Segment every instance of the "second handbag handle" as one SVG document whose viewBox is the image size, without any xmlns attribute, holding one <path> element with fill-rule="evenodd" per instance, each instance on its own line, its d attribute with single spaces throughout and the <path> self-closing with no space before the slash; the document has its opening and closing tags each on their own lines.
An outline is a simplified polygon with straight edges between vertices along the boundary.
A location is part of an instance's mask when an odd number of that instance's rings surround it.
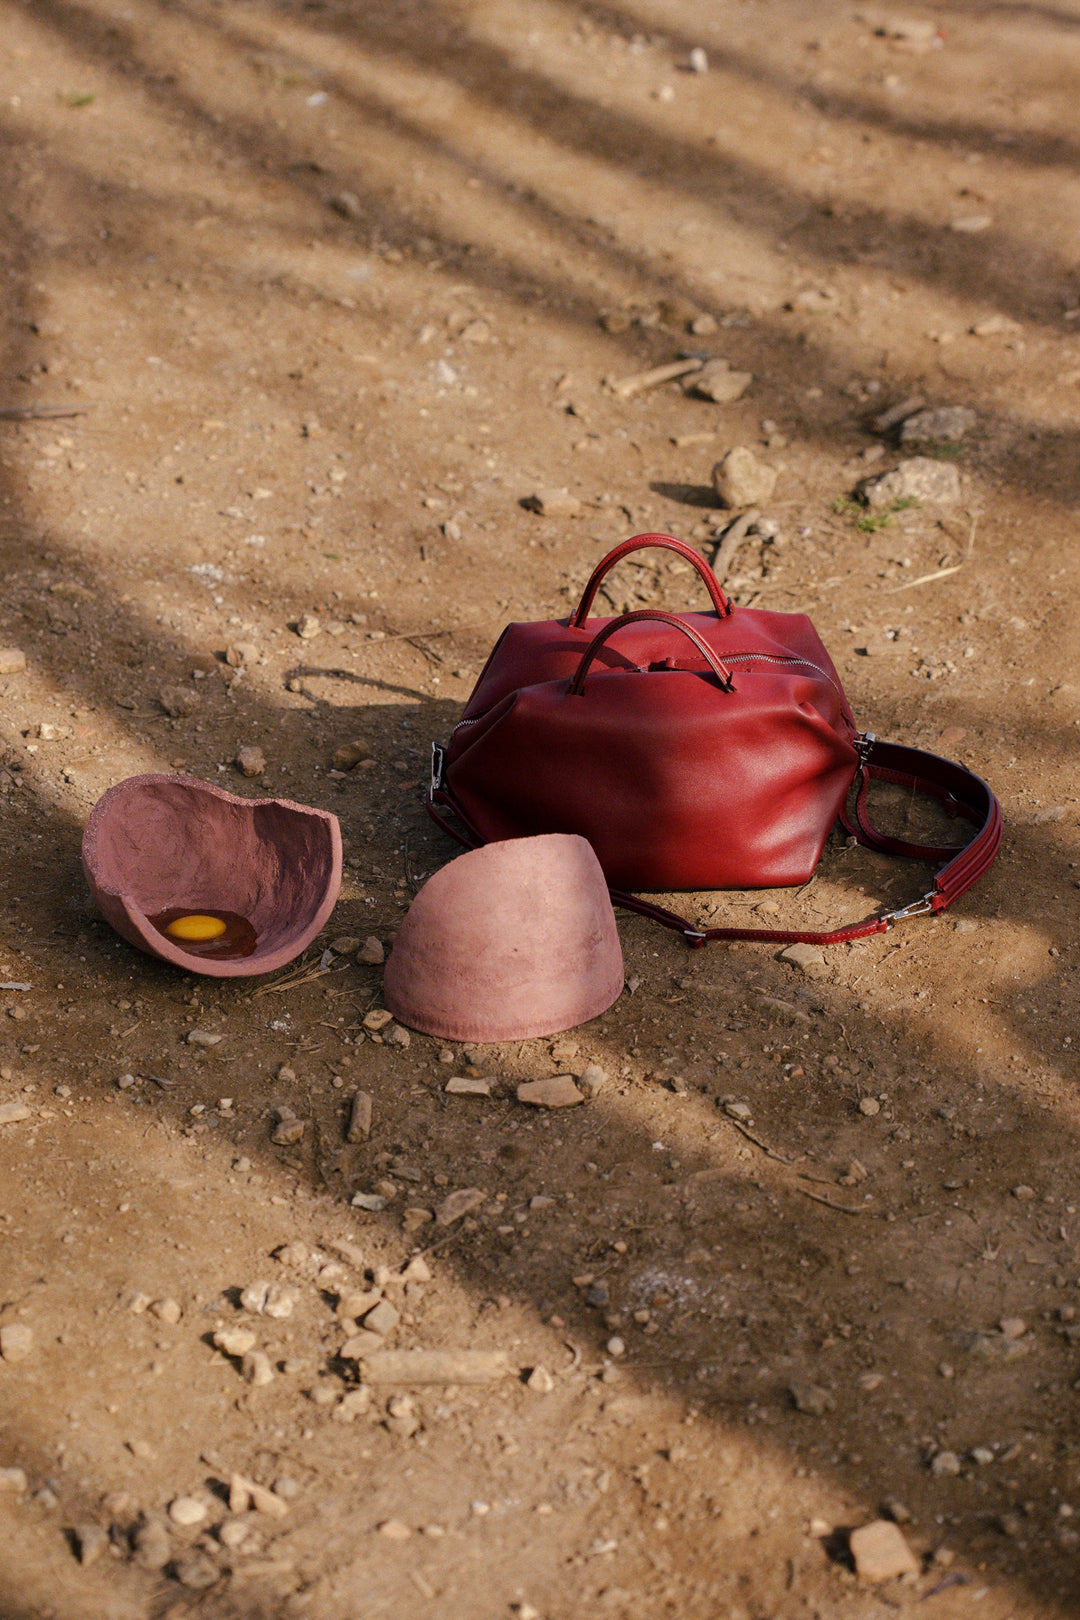
<svg viewBox="0 0 1080 1620">
<path fill-rule="evenodd" d="M 652 547 L 657 547 L 674 551 L 692 565 L 705 584 L 717 614 L 721 617 L 728 617 L 733 611 L 733 604 L 723 590 L 715 574 L 707 562 L 694 548 L 672 536 L 662 533 L 645 533 L 633 537 L 610 551 L 596 567 L 585 587 L 580 601 L 569 621 L 571 627 L 580 628 L 584 625 L 599 587 L 608 572 L 621 560 L 636 550 Z"/>
<path fill-rule="evenodd" d="M 677 629 L 693 643 L 719 681 L 722 691 L 732 692 L 734 688 L 731 673 L 693 628 L 676 615 L 662 610 L 638 610 L 620 616 L 606 624 L 593 638 L 583 653 L 577 670 L 570 683 L 569 695 L 582 696 L 586 674 L 601 646 L 614 634 L 630 624 L 645 621 L 658 621 Z"/>
</svg>

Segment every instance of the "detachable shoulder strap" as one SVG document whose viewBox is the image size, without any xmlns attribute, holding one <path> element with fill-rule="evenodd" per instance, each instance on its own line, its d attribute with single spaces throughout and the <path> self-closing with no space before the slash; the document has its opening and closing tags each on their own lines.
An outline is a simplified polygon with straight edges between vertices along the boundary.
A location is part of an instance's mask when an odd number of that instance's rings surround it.
<svg viewBox="0 0 1080 1620">
<path fill-rule="evenodd" d="M 869 732 L 855 739 L 860 761 L 852 787 L 851 810 L 842 812 L 840 822 L 859 843 L 875 850 L 922 861 L 941 863 L 930 890 L 916 902 L 848 926 L 828 931 L 738 928 L 728 927 L 703 930 L 681 916 L 624 891 L 610 889 L 612 904 L 634 911 L 682 934 L 696 948 L 719 940 L 790 944 L 832 945 L 887 932 L 900 920 L 944 911 L 988 870 L 999 851 L 1002 835 L 1002 815 L 999 802 L 986 782 L 959 764 L 921 750 L 882 742 Z M 887 782 L 936 797 L 948 813 L 966 820 L 979 828 L 972 840 L 961 846 L 935 846 L 910 843 L 879 832 L 866 814 L 870 782 Z M 425 803 L 429 813 L 440 828 L 469 849 L 484 841 L 463 815 L 449 790 L 442 783 L 441 758 Z M 460 833 L 440 812 L 440 807 L 452 812 L 465 831 Z"/>
</svg>

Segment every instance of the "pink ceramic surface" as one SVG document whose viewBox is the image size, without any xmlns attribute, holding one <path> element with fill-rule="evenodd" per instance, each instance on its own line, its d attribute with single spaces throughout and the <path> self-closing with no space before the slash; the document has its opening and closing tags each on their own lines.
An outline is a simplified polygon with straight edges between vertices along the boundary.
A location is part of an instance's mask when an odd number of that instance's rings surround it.
<svg viewBox="0 0 1080 1620">
<path fill-rule="evenodd" d="M 554 1034 L 600 1015 L 620 996 L 624 977 L 621 947 L 604 877 L 590 844 L 578 835 L 553 834 L 493 843 L 454 859 L 423 886 L 398 930 L 384 976 L 385 1005 L 401 1023 L 428 1034 L 462 1041 L 495 1042 Z"/>
<path fill-rule="evenodd" d="M 338 819 L 330 813 L 281 799 L 246 799 L 186 776 L 148 774 L 131 778 L 109 789 L 94 807 L 83 836 L 82 861 L 90 890 L 108 922 L 134 946 L 188 970 L 213 977 L 251 976 L 272 971 L 296 957 L 316 936 L 333 910 L 341 883 L 342 850 Z M 150 918 L 172 908 L 233 911 L 248 919 L 257 932 L 254 954 L 220 960 L 196 956 L 152 926 Z"/>
</svg>

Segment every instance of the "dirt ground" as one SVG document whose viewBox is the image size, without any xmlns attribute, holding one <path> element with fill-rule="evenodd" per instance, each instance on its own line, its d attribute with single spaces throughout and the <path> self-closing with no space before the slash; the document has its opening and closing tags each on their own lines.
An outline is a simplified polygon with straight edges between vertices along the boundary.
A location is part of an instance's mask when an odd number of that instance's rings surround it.
<svg viewBox="0 0 1080 1620">
<path fill-rule="evenodd" d="M 475 1620 L 1049 1619 L 1080 1615 L 1080 1178 L 1077 1172 L 1077 423 L 1080 406 L 1080 159 L 1075 112 L 1080 5 L 958 0 L 902 11 L 800 0 L 630 0 L 624 5 L 475 0 L 0 0 L 3 384 L 0 394 L 0 643 L 27 661 L 0 679 L 0 1612 L 6 1620 L 448 1617 Z M 640 917 L 620 916 L 628 987 L 604 1017 L 553 1039 L 474 1049 L 362 1025 L 381 1004 L 381 970 L 330 942 L 390 938 L 424 877 L 456 853 L 422 811 L 430 740 L 445 740 L 503 623 L 565 614 L 606 548 L 655 527 L 711 550 L 724 523 L 710 469 L 733 446 L 747 446 L 779 476 L 728 577 L 737 601 L 812 614 L 866 729 L 962 759 L 1000 793 L 1007 835 L 995 869 L 950 912 L 829 953 L 806 975 L 760 944 L 693 950 Z M 340 816 L 347 871 L 334 918 L 304 959 L 270 980 L 212 981 L 138 954 L 95 915 L 78 866 L 83 824 L 108 785 L 171 769 L 253 796 L 282 793 Z M 824 926 L 917 898 L 928 871 L 833 842 L 809 891 L 679 897 L 699 918 Z M 974 412 L 960 436 L 918 448 L 960 478 L 957 499 L 868 511 L 851 492 L 913 453 L 875 419 L 911 399 Z M 376 1384 L 340 1351 L 378 1302 L 387 1348 L 502 1352 L 508 1373 L 480 1384 Z M 702 605 L 686 565 L 649 553 L 614 574 L 603 608 Z M 680 381 L 620 392 L 619 381 L 687 354 L 721 358 L 753 381 L 728 405 L 694 397 Z M 899 1524 L 913 1567 L 883 1581 L 854 1570 L 849 1532 L 880 1518 Z M 517 1102 L 517 1083 L 592 1066 L 606 1075 L 594 1101 L 552 1112 Z M 373 1099 L 369 1138 L 345 1139 L 355 1092 Z M 373 762 L 335 773 L 334 750 L 359 737 Z M 450 1076 L 489 1077 L 490 1097 L 446 1094 Z M 441 1203 L 465 1188 L 478 1197 L 451 1225 Z M 262 749 L 265 772 L 240 775 L 240 748 Z"/>
</svg>

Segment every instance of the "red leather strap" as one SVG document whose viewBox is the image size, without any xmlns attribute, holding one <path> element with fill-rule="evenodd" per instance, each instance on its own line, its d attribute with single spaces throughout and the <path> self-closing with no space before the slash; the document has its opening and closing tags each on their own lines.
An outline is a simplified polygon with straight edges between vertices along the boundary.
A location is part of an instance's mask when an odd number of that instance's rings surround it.
<svg viewBox="0 0 1080 1620">
<path fill-rule="evenodd" d="M 691 641 L 718 679 L 723 690 L 729 692 L 733 690 L 731 671 L 719 660 L 707 644 L 685 620 L 674 614 L 661 610 L 636 610 L 610 621 L 596 635 L 583 652 L 578 668 L 569 686 L 569 695 L 582 695 L 586 675 L 600 647 L 614 634 L 627 625 L 645 620 L 658 620 L 679 631 Z"/>
<path fill-rule="evenodd" d="M 658 547 L 674 551 L 692 565 L 705 584 L 717 614 L 727 618 L 733 611 L 733 606 L 706 560 L 693 548 L 672 536 L 661 533 L 646 533 L 631 538 L 608 553 L 597 566 L 586 585 L 579 604 L 568 622 L 572 628 L 581 628 L 587 619 L 598 588 L 609 571 L 620 561 L 632 552 L 649 547 Z"/>
<path fill-rule="evenodd" d="M 700 930 L 676 914 L 633 896 L 612 891 L 612 901 L 683 933 L 691 945 L 698 946 L 717 941 L 751 941 L 790 944 L 832 945 L 887 932 L 898 920 L 944 911 L 988 870 L 999 850 L 1002 836 L 1002 815 L 999 802 L 987 783 L 957 763 L 902 745 L 882 743 L 870 733 L 857 740 L 862 764 L 856 780 L 855 817 L 841 816 L 842 824 L 859 842 L 877 850 L 919 860 L 943 862 L 930 891 L 919 900 L 888 913 L 831 931 L 811 931 L 723 928 Z M 963 847 L 912 844 L 878 832 L 864 815 L 869 780 L 885 781 L 937 797 L 952 814 L 962 816 L 979 827 L 977 835 Z"/>
</svg>

